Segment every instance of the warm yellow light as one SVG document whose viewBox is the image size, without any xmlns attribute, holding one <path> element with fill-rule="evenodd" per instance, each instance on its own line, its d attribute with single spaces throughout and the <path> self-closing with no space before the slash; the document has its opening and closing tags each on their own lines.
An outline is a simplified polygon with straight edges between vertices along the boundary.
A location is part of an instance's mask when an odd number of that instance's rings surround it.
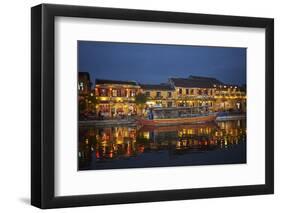
<svg viewBox="0 0 281 213">
<path fill-rule="evenodd" d="M 145 139 L 149 139 L 150 137 L 149 132 L 145 132 L 144 131 L 143 136 Z"/>
<path fill-rule="evenodd" d="M 105 101 L 109 99 L 106 97 L 101 97 L 100 100 Z"/>
<path fill-rule="evenodd" d="M 157 104 L 153 101 L 147 101 L 146 104 L 149 105 L 154 105 Z"/>
<path fill-rule="evenodd" d="M 188 129 L 187 132 L 187 134 L 190 134 L 188 135 L 193 134 L 193 130 L 192 129 Z"/>
</svg>

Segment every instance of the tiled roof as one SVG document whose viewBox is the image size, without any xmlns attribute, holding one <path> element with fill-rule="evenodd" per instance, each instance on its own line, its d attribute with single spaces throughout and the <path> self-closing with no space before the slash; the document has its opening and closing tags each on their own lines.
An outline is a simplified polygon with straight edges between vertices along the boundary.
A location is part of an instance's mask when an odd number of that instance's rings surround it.
<svg viewBox="0 0 281 213">
<path fill-rule="evenodd" d="M 169 84 L 164 84 L 164 83 L 162 84 L 140 84 L 141 88 L 145 90 L 161 90 L 170 91 L 174 90 L 174 87 L 173 86 Z"/>
<path fill-rule="evenodd" d="M 170 81 L 177 87 L 197 88 L 211 88 L 215 86 L 213 85 L 225 85 L 225 84 L 218 80 L 214 78 L 205 77 L 195 76 L 190 76 L 187 78 L 170 78 Z"/>
<path fill-rule="evenodd" d="M 138 85 L 137 82 L 133 81 L 128 81 L 112 80 L 100 79 L 96 79 L 96 85 L 99 84 L 117 84 L 126 85 L 130 85 L 137 86 Z"/>
</svg>

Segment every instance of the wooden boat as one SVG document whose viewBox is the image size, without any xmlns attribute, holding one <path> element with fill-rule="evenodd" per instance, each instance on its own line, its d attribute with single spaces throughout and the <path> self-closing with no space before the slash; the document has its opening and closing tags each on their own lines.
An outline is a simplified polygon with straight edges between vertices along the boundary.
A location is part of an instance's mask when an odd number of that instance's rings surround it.
<svg viewBox="0 0 281 213">
<path fill-rule="evenodd" d="M 213 113 L 208 111 L 209 110 L 205 107 L 176 107 L 172 108 L 154 108 L 150 109 L 149 115 L 148 118 L 140 118 L 138 121 L 140 125 L 145 126 L 155 126 L 176 125 L 182 124 L 199 123 L 203 123 L 210 122 L 215 120 L 217 116 L 217 113 Z"/>
<path fill-rule="evenodd" d="M 212 128 L 210 129 L 218 128 L 217 123 L 210 121 L 212 122 L 196 123 L 188 123 L 173 125 L 145 125 L 141 126 L 140 130 L 143 131 L 147 131 L 151 132 L 151 131 L 159 133 L 164 132 L 171 132 L 180 131 L 183 129 L 189 129 L 196 130 L 204 128 Z"/>
</svg>

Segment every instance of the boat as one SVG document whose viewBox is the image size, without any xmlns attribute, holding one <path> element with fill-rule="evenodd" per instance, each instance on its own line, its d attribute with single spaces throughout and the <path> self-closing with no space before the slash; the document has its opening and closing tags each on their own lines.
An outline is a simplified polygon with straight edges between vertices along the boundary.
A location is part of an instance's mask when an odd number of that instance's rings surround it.
<svg viewBox="0 0 281 213">
<path fill-rule="evenodd" d="M 174 125 L 185 124 L 200 123 L 204 123 L 211 122 L 215 120 L 218 114 L 214 112 L 210 112 L 206 106 L 202 106 L 200 107 L 174 107 L 164 108 L 160 107 L 150 108 L 148 114 L 147 118 L 139 118 L 138 121 L 140 125 L 145 126 L 161 126 Z"/>
<path fill-rule="evenodd" d="M 201 123 L 187 123 L 175 125 L 145 125 L 141 126 L 140 131 L 153 132 L 161 133 L 164 132 L 175 132 L 182 131 L 182 129 L 192 129 L 193 131 L 197 131 L 200 129 L 204 129 L 209 128 L 214 129 L 218 128 L 218 126 L 216 122 L 205 122 Z"/>
</svg>

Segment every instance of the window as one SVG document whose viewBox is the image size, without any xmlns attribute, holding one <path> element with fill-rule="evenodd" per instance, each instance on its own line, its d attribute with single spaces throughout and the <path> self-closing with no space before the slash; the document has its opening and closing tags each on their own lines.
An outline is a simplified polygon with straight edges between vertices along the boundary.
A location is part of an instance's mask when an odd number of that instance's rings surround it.
<svg viewBox="0 0 281 213">
<path fill-rule="evenodd" d="M 170 92 L 168 92 L 168 96 L 169 98 L 172 97 L 172 93 Z"/>
<path fill-rule="evenodd" d="M 192 88 L 190 91 L 190 95 L 194 95 L 194 90 Z"/>
<path fill-rule="evenodd" d="M 136 92 L 133 90 L 130 91 L 130 96 L 133 97 L 136 95 Z"/>
<path fill-rule="evenodd" d="M 79 90 L 83 91 L 84 90 L 84 86 L 83 82 L 79 82 L 78 89 Z"/>
<path fill-rule="evenodd" d="M 120 97 L 121 97 L 121 90 L 119 89 L 117 89 L 117 96 Z"/>
<path fill-rule="evenodd" d="M 145 93 L 147 97 L 150 97 L 150 92 L 147 92 Z"/>
<path fill-rule="evenodd" d="M 167 107 L 172 107 L 172 102 L 167 102 Z"/>
<path fill-rule="evenodd" d="M 189 95 L 189 89 L 186 89 L 186 95 Z"/>
<path fill-rule="evenodd" d="M 208 95 L 208 90 L 206 89 L 204 89 L 204 95 Z"/>
<path fill-rule="evenodd" d="M 180 87 L 179 92 L 179 94 L 182 95 L 182 89 Z"/>
<path fill-rule="evenodd" d="M 100 88 L 100 96 L 107 96 L 107 89 L 102 88 L 101 90 Z"/>
<path fill-rule="evenodd" d="M 114 89 L 112 91 L 112 96 L 115 97 L 117 96 L 117 91 L 118 90 Z"/>
<path fill-rule="evenodd" d="M 161 92 L 157 92 L 156 95 L 156 97 L 161 97 Z"/>
</svg>

